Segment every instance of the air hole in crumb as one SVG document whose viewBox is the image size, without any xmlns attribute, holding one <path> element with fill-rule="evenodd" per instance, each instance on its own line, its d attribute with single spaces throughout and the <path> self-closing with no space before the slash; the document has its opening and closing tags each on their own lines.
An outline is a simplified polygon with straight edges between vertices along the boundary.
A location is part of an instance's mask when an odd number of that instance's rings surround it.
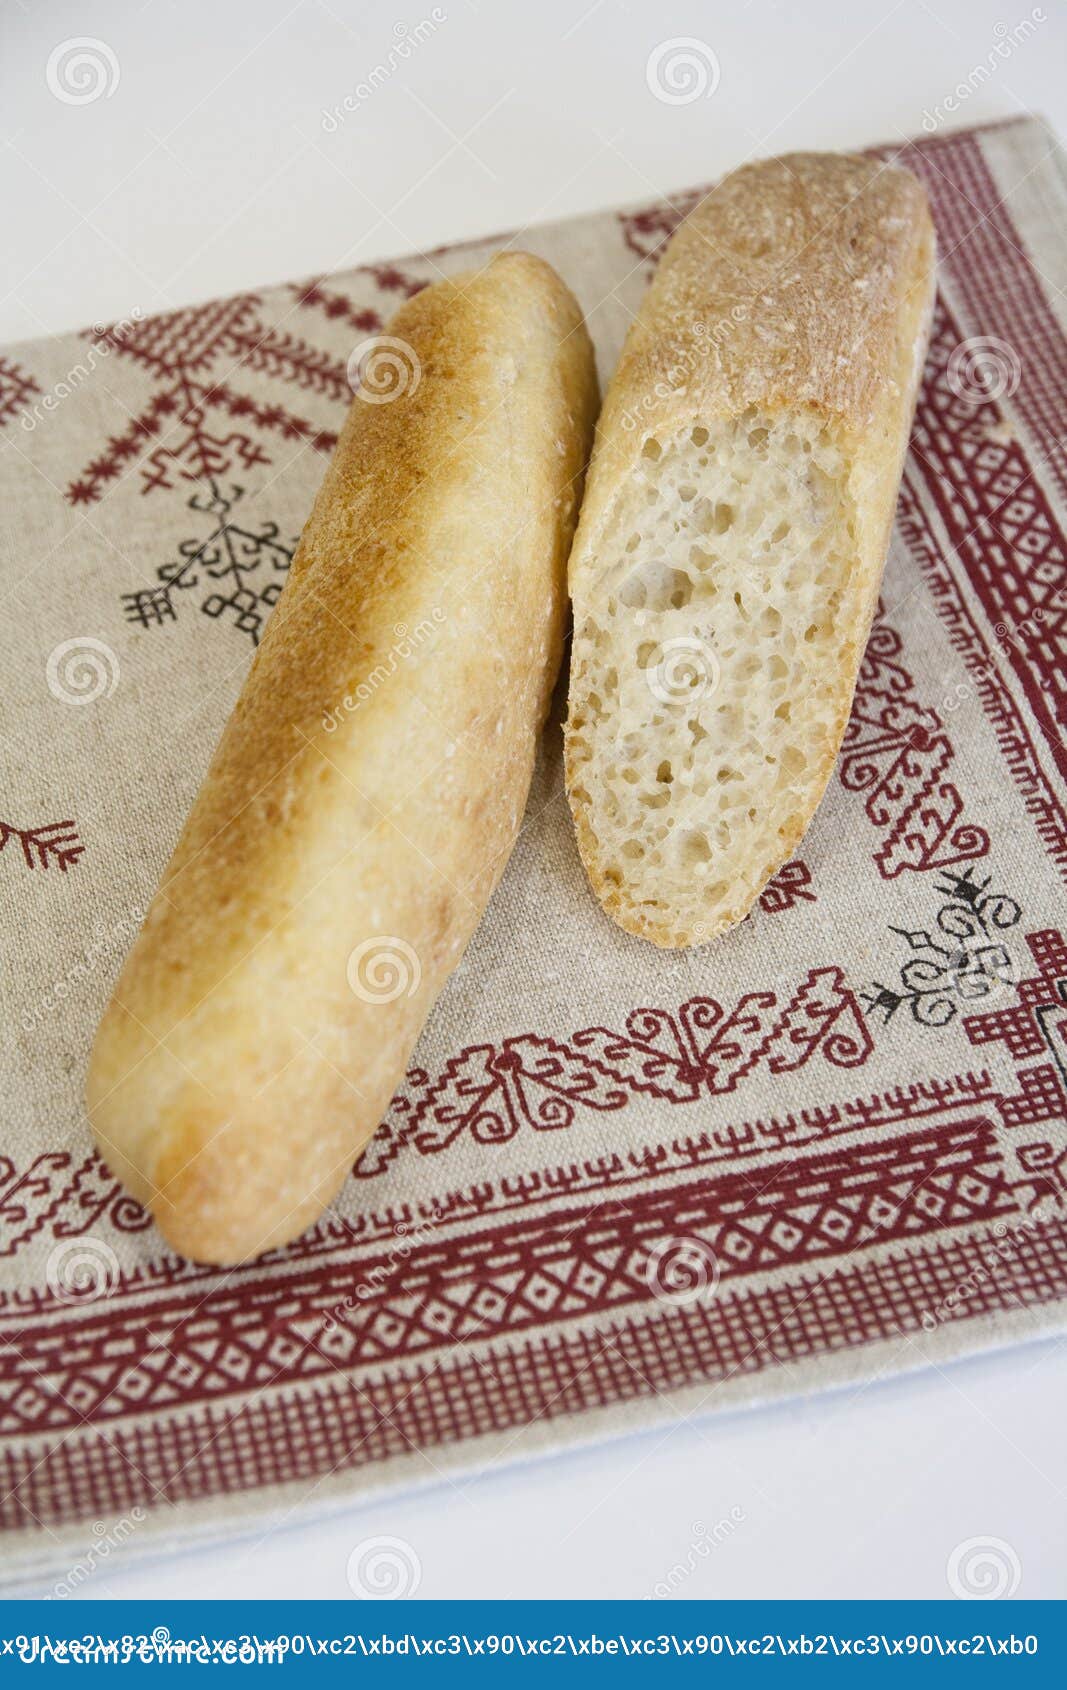
<svg viewBox="0 0 1067 1690">
<path fill-rule="evenodd" d="M 680 834 L 678 841 L 680 860 L 684 866 L 695 867 L 710 861 L 712 854 L 710 845 L 704 834 L 694 830 Z"/>
</svg>

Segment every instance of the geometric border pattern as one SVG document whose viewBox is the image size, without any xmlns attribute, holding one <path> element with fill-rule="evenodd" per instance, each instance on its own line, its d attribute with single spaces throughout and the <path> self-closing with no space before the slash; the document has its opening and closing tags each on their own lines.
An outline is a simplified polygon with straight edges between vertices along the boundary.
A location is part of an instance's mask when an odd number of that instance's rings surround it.
<svg viewBox="0 0 1067 1690">
<path fill-rule="evenodd" d="M 356 1383 L 334 1375 L 321 1390 L 262 1395 L 247 1413 L 209 1407 L 196 1422 L 169 1415 L 101 1437 L 73 1434 L 45 1458 L 7 1446 L 0 1458 L 0 1524 L 12 1528 L 56 1524 L 75 1516 L 107 1518 L 139 1504 L 166 1503 L 327 1475 L 488 1433 L 516 1431 L 527 1425 L 706 1382 L 709 1396 L 724 1381 L 914 1332 L 934 1309 L 949 1323 L 1067 1296 L 1067 1224 L 1056 1218 L 1018 1243 L 1013 1260 L 992 1273 L 983 1243 L 963 1236 L 917 1252 L 897 1252 L 876 1266 L 848 1263 L 822 1275 L 812 1273 L 780 1288 L 716 1299 L 712 1305 L 673 1309 L 653 1320 L 618 1319 L 607 1332 L 552 1334 L 518 1348 L 473 1354 Z"/>
</svg>

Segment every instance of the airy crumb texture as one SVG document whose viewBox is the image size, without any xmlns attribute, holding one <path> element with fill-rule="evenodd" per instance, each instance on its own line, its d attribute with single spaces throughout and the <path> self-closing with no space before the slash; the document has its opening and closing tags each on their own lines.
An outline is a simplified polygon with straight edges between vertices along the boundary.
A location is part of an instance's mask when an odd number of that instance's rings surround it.
<svg viewBox="0 0 1067 1690">
<path fill-rule="evenodd" d="M 841 619 L 855 621 L 847 589 L 855 544 L 843 455 L 828 429 L 813 415 L 777 419 L 752 411 L 733 421 L 694 425 L 668 443 L 650 435 L 602 540 L 602 555 L 618 559 L 604 581 L 598 609 L 575 626 L 569 724 L 572 795 L 592 819 L 604 877 L 667 943 L 685 943 L 689 931 L 738 920 L 782 859 L 798 812 L 833 742 L 841 690 L 836 674 Z"/>
<path fill-rule="evenodd" d="M 568 575 L 575 614 L 565 766 L 579 849 L 596 896 L 618 925 L 663 947 L 700 945 L 742 918 L 803 834 L 826 787 L 842 737 L 878 591 L 931 315 L 935 241 L 922 187 L 909 173 L 858 157 L 803 154 L 746 167 L 720 183 L 675 234 L 631 331 L 604 406 Z"/>
</svg>

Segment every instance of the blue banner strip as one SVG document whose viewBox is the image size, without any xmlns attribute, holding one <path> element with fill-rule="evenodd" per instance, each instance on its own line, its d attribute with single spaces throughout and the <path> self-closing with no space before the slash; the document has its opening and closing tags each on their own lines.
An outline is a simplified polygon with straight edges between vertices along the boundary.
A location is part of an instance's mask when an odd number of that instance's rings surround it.
<svg viewBox="0 0 1067 1690">
<path fill-rule="evenodd" d="M 827 1675 L 842 1683 L 890 1682 L 909 1687 L 919 1680 L 1067 1685 L 1067 1603 L 1029 1601 L 829 1602 L 464 1602 L 399 1601 L 308 1602 L 12 1601 L 0 1607 L 0 1669 L 6 1683 L 64 1672 L 69 1685 L 82 1675 L 209 1672 L 224 1682 L 225 1670 L 329 1684 L 354 1679 L 393 1686 L 573 1682 L 742 1684 L 754 1675 L 801 1685 Z"/>
</svg>

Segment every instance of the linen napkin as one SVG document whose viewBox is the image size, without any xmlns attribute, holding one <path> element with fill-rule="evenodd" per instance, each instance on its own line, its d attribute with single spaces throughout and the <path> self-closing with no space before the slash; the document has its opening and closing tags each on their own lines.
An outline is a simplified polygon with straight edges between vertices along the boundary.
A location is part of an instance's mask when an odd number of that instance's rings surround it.
<svg viewBox="0 0 1067 1690">
<path fill-rule="evenodd" d="M 4 1138 L 0 1164 L 0 1519 L 17 1569 L 60 1572 L 115 1533 L 167 1544 L 668 1419 L 888 1373 L 1063 1328 L 1067 1314 L 1067 909 L 1067 558 L 1065 554 L 1067 187 L 1061 154 L 1038 121 L 1024 120 L 883 149 L 918 173 L 930 192 L 941 244 L 936 321 L 882 594 L 840 762 L 812 828 L 741 927 L 695 953 L 663 954 L 614 928 L 587 890 L 562 789 L 559 708 L 548 728 L 521 838 L 489 913 L 426 1029 L 403 1087 L 335 1205 L 299 1243 L 233 1272 L 180 1261 L 94 1154 L 81 1094 L 94 1028 L 270 614 L 351 394 L 349 372 L 405 296 L 512 243 L 556 265 L 586 310 L 605 380 L 664 243 L 702 189 L 644 205 L 12 348 L 0 355 L 0 695 L 3 699 L 0 799 Z M 423 630 L 396 627 L 395 668 L 417 663 Z M 375 977 L 386 1000 L 398 977 L 385 956 Z"/>
</svg>

